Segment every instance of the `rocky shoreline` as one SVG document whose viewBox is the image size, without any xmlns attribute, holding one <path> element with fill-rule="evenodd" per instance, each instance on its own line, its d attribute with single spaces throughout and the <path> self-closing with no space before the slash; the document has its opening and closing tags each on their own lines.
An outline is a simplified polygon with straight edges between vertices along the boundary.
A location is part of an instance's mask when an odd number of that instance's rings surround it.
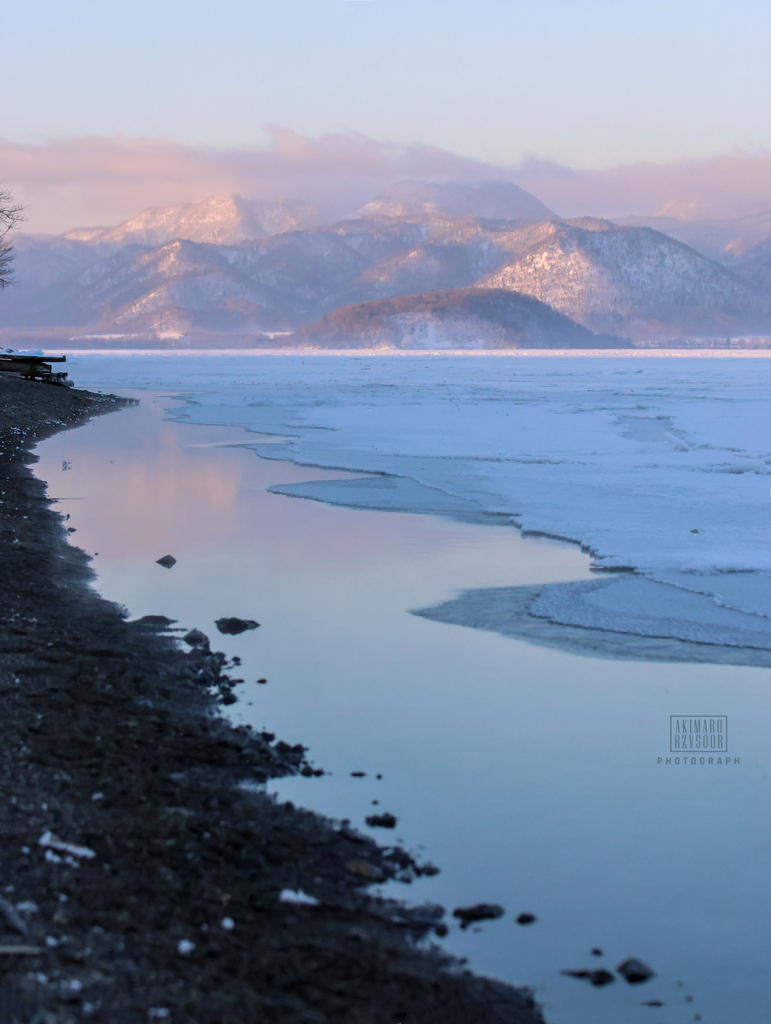
<svg viewBox="0 0 771 1024">
<path fill-rule="evenodd" d="M 529 992 L 473 975 L 429 940 L 443 931 L 438 908 L 405 906 L 368 894 L 368 885 L 422 868 L 398 847 L 381 848 L 363 835 L 259 792 L 267 779 L 310 769 L 303 748 L 225 721 L 216 711 L 232 690 L 226 659 L 201 642 L 184 651 L 165 633 L 162 618 L 131 621 L 87 586 L 92 575 L 86 554 L 66 543 L 65 524 L 28 468 L 36 441 L 121 406 L 120 399 L 4 377 L 0 382 L 0 539 L 4 583 L 0 591 L 0 774 L 0 1023 L 97 1021 L 115 1024 L 167 1020 L 172 1024 L 456 1024 L 539 1024 L 543 1019 Z M 288 890 L 308 895 L 294 903 Z"/>
</svg>

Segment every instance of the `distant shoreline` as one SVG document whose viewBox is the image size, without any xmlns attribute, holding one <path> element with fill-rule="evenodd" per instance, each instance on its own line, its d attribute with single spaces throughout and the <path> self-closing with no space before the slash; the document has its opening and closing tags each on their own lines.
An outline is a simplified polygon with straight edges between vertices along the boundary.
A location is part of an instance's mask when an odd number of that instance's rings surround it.
<svg viewBox="0 0 771 1024">
<path fill-rule="evenodd" d="M 19 352 L 63 351 L 72 356 L 107 355 L 130 356 L 266 356 L 381 357 L 420 357 L 433 356 L 456 357 L 494 357 L 501 358 L 526 357 L 633 358 L 771 358 L 771 347 L 762 349 L 707 348 L 703 349 L 672 348 L 618 349 L 482 349 L 478 350 L 464 349 L 418 349 L 354 348 L 349 349 L 303 348 L 209 348 L 202 347 L 178 348 L 79 348 L 56 343 L 39 348 L 21 348 Z"/>
</svg>

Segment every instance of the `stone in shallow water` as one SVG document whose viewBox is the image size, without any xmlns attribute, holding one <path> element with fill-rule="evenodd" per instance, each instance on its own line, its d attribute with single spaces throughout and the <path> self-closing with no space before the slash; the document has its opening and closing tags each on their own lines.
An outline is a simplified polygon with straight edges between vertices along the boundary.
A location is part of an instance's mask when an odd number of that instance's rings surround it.
<svg viewBox="0 0 771 1024">
<path fill-rule="evenodd" d="M 602 987 L 613 982 L 614 978 L 612 974 L 606 970 L 602 969 L 594 970 L 581 969 L 579 970 L 560 970 L 561 975 L 588 980 L 593 987 Z"/>
<path fill-rule="evenodd" d="M 193 629 L 182 638 L 184 642 L 185 642 L 192 647 L 199 647 L 208 646 L 209 642 L 209 638 L 201 631 L 197 629 Z"/>
<path fill-rule="evenodd" d="M 618 965 L 617 970 L 625 979 L 630 984 L 636 984 L 644 982 L 648 980 L 656 974 L 647 964 L 636 958 L 628 958 Z"/>
<path fill-rule="evenodd" d="M 453 912 L 453 916 L 460 919 L 461 923 L 461 929 L 464 930 L 473 922 L 484 920 L 493 920 L 501 917 L 505 912 L 501 905 L 481 903 L 464 908 L 456 908 Z"/>
<path fill-rule="evenodd" d="M 365 818 L 367 826 L 373 827 L 395 828 L 398 819 L 393 815 L 389 813 L 385 813 L 380 815 L 371 815 Z"/>
<path fill-rule="evenodd" d="M 172 555 L 168 554 L 157 560 L 156 559 L 156 564 L 158 564 L 168 569 L 169 569 L 175 565 L 177 561 Z"/>
<path fill-rule="evenodd" d="M 135 620 L 138 625 L 161 630 L 167 629 L 173 625 L 176 620 L 167 617 L 162 615 L 156 615 L 150 614 L 144 616 L 139 619 Z"/>
<path fill-rule="evenodd" d="M 237 635 L 247 630 L 251 630 L 256 629 L 260 624 L 253 620 L 247 620 L 236 617 L 224 617 L 216 620 L 215 624 L 221 633 L 227 635 Z"/>
</svg>

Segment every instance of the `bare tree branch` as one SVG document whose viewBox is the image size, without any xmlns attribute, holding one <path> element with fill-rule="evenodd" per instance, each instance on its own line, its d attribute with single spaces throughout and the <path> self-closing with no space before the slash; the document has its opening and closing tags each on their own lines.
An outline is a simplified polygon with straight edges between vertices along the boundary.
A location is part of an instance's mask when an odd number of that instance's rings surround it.
<svg viewBox="0 0 771 1024">
<path fill-rule="evenodd" d="M 6 241 L 7 233 L 24 219 L 22 206 L 14 204 L 11 192 L 6 189 L 0 189 L 0 290 L 4 289 L 12 280 L 13 246 Z"/>
</svg>

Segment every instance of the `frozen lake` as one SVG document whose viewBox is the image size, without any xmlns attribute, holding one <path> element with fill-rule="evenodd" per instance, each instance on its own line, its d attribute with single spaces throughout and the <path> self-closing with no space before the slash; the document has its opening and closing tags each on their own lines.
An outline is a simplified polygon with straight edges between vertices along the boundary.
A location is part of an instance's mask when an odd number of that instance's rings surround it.
<svg viewBox="0 0 771 1024">
<path fill-rule="evenodd" d="M 398 815 L 396 837 L 443 869 L 439 876 L 395 887 L 404 898 L 439 901 L 449 908 L 479 901 L 503 903 L 507 916 L 476 931 L 453 930 L 444 942 L 480 972 L 534 986 L 552 1024 L 715 1022 L 753 1024 L 767 1019 L 764 977 L 770 836 L 763 809 L 769 799 L 769 669 L 757 665 L 596 657 L 409 614 L 457 598 L 461 591 L 577 584 L 578 593 L 553 586 L 544 591 L 557 625 L 601 627 L 595 585 L 590 563 L 633 564 L 647 576 L 639 581 L 676 601 L 677 632 L 660 633 L 657 601 L 631 594 L 610 627 L 627 624 L 636 636 L 717 637 L 733 652 L 766 651 L 768 481 L 766 364 L 763 360 L 376 357 L 90 356 L 76 358 L 69 371 L 78 385 L 138 396 L 142 404 L 45 441 L 37 471 L 76 530 L 72 541 L 95 555 L 98 591 L 138 615 L 165 614 L 208 632 L 219 648 L 243 658 L 245 680 L 233 717 L 309 746 L 313 760 L 332 774 L 272 786 L 284 798 L 360 826 L 373 809 Z M 727 716 L 730 764 L 676 763 L 670 748 L 670 716 Z M 636 988 L 620 980 L 601 990 L 559 974 L 560 968 L 610 967 L 631 954 L 651 963 L 658 977 Z M 255 617 L 261 629 L 233 638 L 216 635 L 212 620 L 223 615 Z M 583 542 L 587 547 L 521 534 L 514 524 Z M 170 572 L 154 564 L 166 552 L 179 560 Z M 513 923 L 522 910 L 539 916 L 531 927 Z"/>
</svg>

